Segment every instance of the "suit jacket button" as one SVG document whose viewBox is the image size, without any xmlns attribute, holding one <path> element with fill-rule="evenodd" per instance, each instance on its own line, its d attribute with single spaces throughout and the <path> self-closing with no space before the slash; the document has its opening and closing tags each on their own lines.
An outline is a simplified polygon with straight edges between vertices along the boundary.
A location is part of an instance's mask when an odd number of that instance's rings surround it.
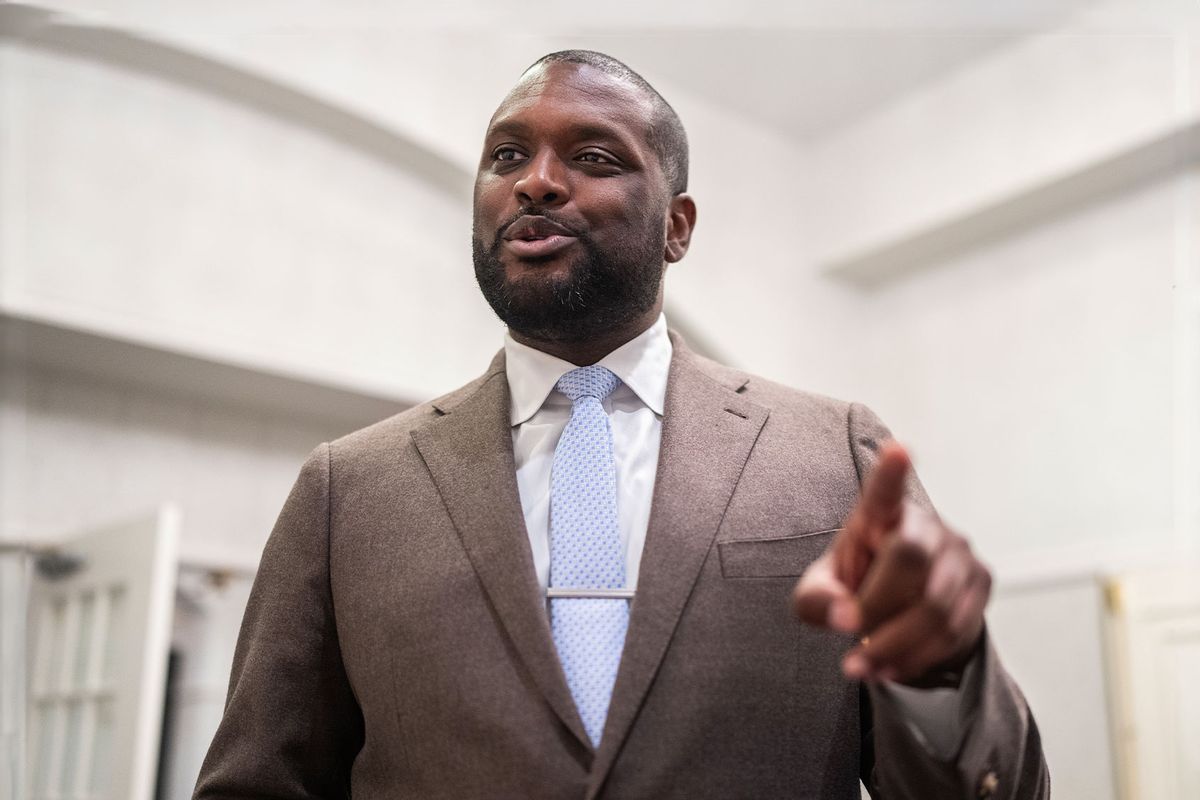
<svg viewBox="0 0 1200 800">
<path fill-rule="evenodd" d="M 994 771 L 988 771 L 982 778 L 979 785 L 978 796 L 981 800 L 985 800 L 994 796 L 999 786 L 999 782 L 998 777 Z"/>
</svg>

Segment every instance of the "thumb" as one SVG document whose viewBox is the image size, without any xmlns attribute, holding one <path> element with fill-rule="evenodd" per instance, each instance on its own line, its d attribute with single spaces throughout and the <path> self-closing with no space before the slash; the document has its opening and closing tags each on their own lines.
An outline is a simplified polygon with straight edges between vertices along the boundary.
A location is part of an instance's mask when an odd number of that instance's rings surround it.
<svg viewBox="0 0 1200 800">
<path fill-rule="evenodd" d="M 857 631 L 861 626 L 862 612 L 858 602 L 847 586 L 836 578 L 832 555 L 827 552 L 811 564 L 796 584 L 792 596 L 793 610 L 802 621 L 815 626 L 846 632 Z"/>
</svg>

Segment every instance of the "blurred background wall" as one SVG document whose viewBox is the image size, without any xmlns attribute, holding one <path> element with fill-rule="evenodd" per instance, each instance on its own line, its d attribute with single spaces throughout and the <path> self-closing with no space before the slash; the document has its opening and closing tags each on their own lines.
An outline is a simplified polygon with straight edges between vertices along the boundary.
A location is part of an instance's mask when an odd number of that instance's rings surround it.
<svg viewBox="0 0 1200 800">
<path fill-rule="evenodd" d="M 91 525 L 174 501 L 182 508 L 182 599 L 176 610 L 175 730 L 163 796 L 186 798 L 220 706 L 246 584 L 299 463 L 314 445 L 457 386 L 480 372 L 500 343 L 501 328 L 476 292 L 469 263 L 470 190 L 482 132 L 493 109 L 528 63 L 550 50 L 591 46 L 629 62 L 673 102 L 689 131 L 699 222 L 691 254 L 667 274 L 668 317 L 702 352 L 791 385 L 869 403 L 914 450 L 922 477 L 944 517 L 967 533 L 998 576 L 991 624 L 1042 725 L 1056 786 L 1067 797 L 1116 797 L 1114 737 L 1103 656 L 1103 586 L 1095 577 L 1200 557 L 1200 206 L 1196 187 L 1200 148 L 1200 28 L 1194 2 L 795 2 L 512 6 L 475 0 L 445 4 L 162 2 L 0 4 L 0 538 L 55 542 Z"/>
</svg>

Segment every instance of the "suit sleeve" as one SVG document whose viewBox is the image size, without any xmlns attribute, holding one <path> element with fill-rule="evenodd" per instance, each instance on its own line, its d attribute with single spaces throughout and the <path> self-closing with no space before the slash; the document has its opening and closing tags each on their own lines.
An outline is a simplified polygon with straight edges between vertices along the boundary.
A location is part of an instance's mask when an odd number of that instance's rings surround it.
<svg viewBox="0 0 1200 800">
<path fill-rule="evenodd" d="M 1049 776 L 1036 724 L 1021 691 L 1003 668 L 986 631 L 977 656 L 978 680 L 973 680 L 972 694 L 964 699 L 964 735 L 958 751 L 951 760 L 937 760 L 914 734 L 894 697 L 879 687 L 870 687 L 862 693 L 864 708 L 862 728 L 864 739 L 863 781 L 877 800 L 924 800 L 990 798 L 1009 800 L 1040 800 L 1049 798 Z M 892 437 L 887 428 L 866 406 L 851 405 L 848 416 L 849 443 L 860 483 L 875 465 L 880 444 Z M 914 476 L 908 490 L 913 501 L 932 510 L 932 504 Z"/>
<path fill-rule="evenodd" d="M 263 553 L 242 624 L 234 660 L 224 715 L 202 766 L 193 800 L 349 798 L 349 769 L 363 741 L 362 718 L 344 670 L 338 640 L 329 581 L 329 520 L 330 458 L 328 445 L 322 445 L 309 456 L 282 510 Z"/>
</svg>

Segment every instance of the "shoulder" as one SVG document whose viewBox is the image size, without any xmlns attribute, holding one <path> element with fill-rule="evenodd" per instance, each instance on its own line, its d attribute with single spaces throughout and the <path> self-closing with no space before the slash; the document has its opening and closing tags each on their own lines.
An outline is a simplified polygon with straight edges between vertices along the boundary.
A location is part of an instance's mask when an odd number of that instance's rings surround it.
<svg viewBox="0 0 1200 800">
<path fill-rule="evenodd" d="M 814 420 L 840 421 L 843 426 L 856 410 L 866 410 L 863 405 L 792 387 L 767 378 L 726 365 L 689 351 L 684 356 L 696 369 L 718 383 L 732 390 L 739 395 L 772 413 Z"/>
<path fill-rule="evenodd" d="M 763 433 L 774 441 L 813 457 L 820 453 L 839 458 L 849 457 L 859 478 L 868 471 L 881 444 L 892 437 L 891 432 L 875 413 L 866 405 L 788 386 L 773 380 L 737 369 L 685 350 L 682 357 L 701 373 L 767 412 L 768 418 Z"/>
<path fill-rule="evenodd" d="M 871 440 L 869 446 L 873 447 L 875 441 L 890 438 L 891 434 L 875 412 L 862 403 L 835 398 L 813 392 L 793 388 L 765 378 L 750 375 L 744 393 L 747 398 L 775 412 L 811 422 L 820 422 L 839 429 L 852 439 Z"/>
<path fill-rule="evenodd" d="M 374 466 L 396 465 L 397 458 L 403 459 L 407 455 L 413 455 L 412 433 L 442 417 L 452 409 L 477 393 L 484 385 L 493 380 L 503 380 L 503 361 L 498 369 L 496 363 L 483 375 L 451 392 L 409 408 L 373 424 L 347 434 L 328 443 L 328 458 L 334 468 L 351 466 L 369 469 Z"/>
<path fill-rule="evenodd" d="M 767 410 L 769 415 L 763 431 L 771 440 L 774 448 L 802 454 L 808 461 L 823 461 L 836 470 L 852 464 L 854 477 L 859 484 L 874 468 L 882 445 L 894 437 L 887 425 L 866 405 L 793 388 L 765 378 L 735 370 L 691 353 L 691 357 L 701 370 L 728 386 L 735 387 L 739 395 Z M 916 475 L 910 472 L 908 479 L 908 494 L 917 503 L 932 511 L 932 503 Z"/>
</svg>

